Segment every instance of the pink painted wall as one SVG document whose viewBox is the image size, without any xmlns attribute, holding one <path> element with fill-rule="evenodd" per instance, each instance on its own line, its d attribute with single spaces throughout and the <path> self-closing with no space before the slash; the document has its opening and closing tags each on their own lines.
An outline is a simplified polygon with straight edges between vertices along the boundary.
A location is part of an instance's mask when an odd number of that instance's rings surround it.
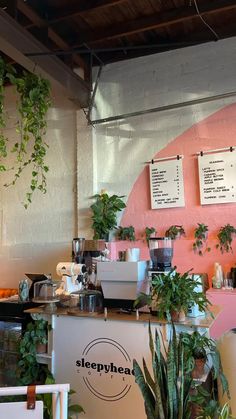
<svg viewBox="0 0 236 419">
<path fill-rule="evenodd" d="M 142 171 L 136 181 L 129 196 L 126 209 L 122 217 L 121 226 L 134 225 L 137 239 L 141 237 L 146 226 L 155 226 L 159 236 L 163 236 L 167 228 L 174 224 L 182 224 L 186 232 L 186 237 L 175 241 L 173 264 L 177 266 L 178 271 L 183 272 L 191 268 L 196 272 L 208 272 L 210 280 L 213 273 L 213 265 L 215 261 L 220 262 L 226 272 L 236 261 L 236 239 L 233 244 L 234 253 L 222 254 L 215 248 L 217 231 L 222 226 L 228 223 L 236 226 L 236 204 L 205 205 L 201 207 L 200 202 L 197 159 L 196 152 L 236 145 L 236 103 L 225 107 L 184 132 L 153 157 L 162 157 L 180 154 L 184 156 L 183 162 L 185 197 L 185 208 L 180 208 L 156 210 L 151 210 L 149 178 L 149 173 L 147 165 Z M 192 251 L 194 229 L 198 222 L 207 224 L 209 228 L 209 234 L 208 243 L 212 250 L 208 253 L 201 257 Z M 118 244 L 119 249 L 138 246 L 142 248 L 142 259 L 149 259 L 147 248 L 143 240 L 133 244 L 125 242 Z"/>
</svg>

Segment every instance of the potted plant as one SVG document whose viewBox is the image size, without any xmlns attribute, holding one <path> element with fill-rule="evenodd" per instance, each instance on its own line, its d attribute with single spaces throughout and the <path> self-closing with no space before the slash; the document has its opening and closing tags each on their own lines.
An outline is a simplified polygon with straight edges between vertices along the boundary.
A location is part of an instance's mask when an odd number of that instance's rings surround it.
<svg viewBox="0 0 236 419">
<path fill-rule="evenodd" d="M 220 228 L 220 230 L 217 236 L 219 242 L 216 246 L 216 248 L 220 248 L 220 249 L 222 253 L 226 252 L 227 253 L 231 251 L 232 253 L 232 246 L 233 236 L 234 236 L 236 232 L 236 228 L 229 224 L 226 225 Z"/>
<path fill-rule="evenodd" d="M 153 237 L 156 233 L 156 229 L 153 227 L 146 227 L 145 230 L 145 237 L 147 244 L 148 244 L 150 237 Z"/>
<path fill-rule="evenodd" d="M 152 374 L 148 369 L 145 359 L 143 359 L 143 368 L 141 368 L 136 360 L 133 361 L 135 379 L 142 393 L 147 419 L 185 419 L 190 418 L 191 410 L 190 395 L 191 397 L 192 378 L 190 373 L 184 372 L 184 349 L 181 338 L 177 340 L 174 327 L 173 326 L 172 337 L 169 342 L 167 349 L 163 337 L 156 332 L 153 340 L 149 322 L 149 345 L 151 354 L 152 366 Z M 165 348 L 165 354 L 162 355 L 161 348 Z"/>
<path fill-rule="evenodd" d="M 201 334 L 197 331 L 195 331 L 191 334 L 187 333 L 182 333 L 182 339 L 185 349 L 185 368 L 192 373 L 193 378 L 198 378 L 202 376 L 204 372 L 204 368 L 206 363 L 211 360 L 211 365 L 214 371 L 215 376 L 221 376 L 223 373 L 220 361 L 220 355 L 217 349 L 215 341 L 205 335 Z"/>
<path fill-rule="evenodd" d="M 196 418 L 199 419 L 235 419 L 231 414 L 229 405 L 226 403 L 222 406 L 224 407 L 219 407 L 217 403 L 215 407 L 214 404 L 212 409 L 209 409 L 209 405 L 204 409 L 201 415 Z"/>
<path fill-rule="evenodd" d="M 167 231 L 166 229 L 165 236 L 174 240 L 175 239 L 185 235 L 185 231 L 182 225 L 172 225 Z"/>
<path fill-rule="evenodd" d="M 119 240 L 124 240 L 135 241 L 135 230 L 133 226 L 126 227 L 122 227 L 120 225 L 117 231 L 117 236 Z"/>
<path fill-rule="evenodd" d="M 18 373 L 19 383 L 22 385 L 26 385 L 38 382 L 42 383 L 45 379 L 46 369 L 42 365 L 37 362 L 37 356 L 38 350 L 42 350 L 40 345 L 44 345 L 44 351 L 46 351 L 46 347 L 48 340 L 48 332 L 50 329 L 48 322 L 43 319 L 39 319 L 32 322 L 28 324 L 26 330 L 20 342 L 19 347 L 19 354 L 20 358 L 18 364 Z"/>
<path fill-rule="evenodd" d="M 202 256 L 204 252 L 210 252 L 211 248 L 208 246 L 207 246 L 208 226 L 203 223 L 198 223 L 198 227 L 194 229 L 194 236 L 195 240 L 193 244 L 193 250 L 197 252 L 200 256 Z"/>
<path fill-rule="evenodd" d="M 92 199 L 95 199 L 95 201 L 90 207 L 92 211 L 92 222 L 93 220 L 92 226 L 94 233 L 93 239 L 97 240 L 98 239 L 105 239 L 107 242 L 109 238 L 109 233 L 117 227 L 117 213 L 126 207 L 126 206 L 122 199 L 124 196 L 113 195 L 109 196 L 105 191 L 101 191 L 101 193 L 93 196 Z"/>
<path fill-rule="evenodd" d="M 210 304 L 209 300 L 206 297 L 205 293 L 196 291 L 196 289 L 201 282 L 194 280 L 189 271 L 188 271 L 183 274 L 176 272 L 175 267 L 170 272 L 162 273 L 153 276 L 151 284 L 151 288 L 152 292 L 151 295 L 140 293 L 135 302 L 135 307 L 140 307 L 148 304 L 151 308 L 151 312 L 155 312 L 160 318 L 167 318 L 168 320 L 179 321 L 184 321 L 189 308 L 192 304 L 197 304 L 200 311 L 205 312 Z"/>
</svg>

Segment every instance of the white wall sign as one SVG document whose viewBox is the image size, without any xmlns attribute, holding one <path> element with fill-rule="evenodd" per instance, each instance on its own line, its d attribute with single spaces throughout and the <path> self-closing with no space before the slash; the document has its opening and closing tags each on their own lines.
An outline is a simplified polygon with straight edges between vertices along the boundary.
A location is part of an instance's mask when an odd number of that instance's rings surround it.
<svg viewBox="0 0 236 419">
<path fill-rule="evenodd" d="M 152 209 L 157 209 L 179 207 L 185 207 L 183 178 L 182 159 L 173 159 L 175 160 L 159 161 L 149 165 L 150 173 L 151 206 Z"/>
<path fill-rule="evenodd" d="M 198 157 L 199 176 L 200 186 L 200 194 L 201 204 L 231 203 L 236 201 L 236 185 L 235 181 L 236 177 L 236 151 L 235 151 L 203 155 Z"/>
</svg>

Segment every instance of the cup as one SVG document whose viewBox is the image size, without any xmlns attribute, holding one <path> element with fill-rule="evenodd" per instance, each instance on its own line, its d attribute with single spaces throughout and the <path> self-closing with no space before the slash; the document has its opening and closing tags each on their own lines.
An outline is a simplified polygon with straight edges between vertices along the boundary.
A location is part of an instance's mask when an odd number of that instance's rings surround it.
<svg viewBox="0 0 236 419">
<path fill-rule="evenodd" d="M 132 249 L 127 249 L 125 253 L 125 260 L 128 262 L 135 262 L 139 261 L 140 253 L 140 249 L 138 248 L 130 248 Z"/>
</svg>

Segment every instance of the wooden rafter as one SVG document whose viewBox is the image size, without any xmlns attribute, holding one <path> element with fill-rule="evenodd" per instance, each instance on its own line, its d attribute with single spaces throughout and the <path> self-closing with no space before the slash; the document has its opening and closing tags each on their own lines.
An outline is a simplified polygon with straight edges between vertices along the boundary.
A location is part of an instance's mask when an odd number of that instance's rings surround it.
<svg viewBox="0 0 236 419">
<path fill-rule="evenodd" d="M 118 38 L 144 32 L 149 30 L 167 27 L 179 23 L 183 23 L 193 19 L 200 19 L 194 7 L 181 7 L 164 12 L 155 14 L 134 20 L 125 22 L 121 24 L 110 26 L 98 31 L 88 31 L 80 33 L 77 43 L 72 46 L 77 47 L 84 43 L 91 44 Z M 226 0 L 218 0 L 216 1 L 202 5 L 200 11 L 202 16 L 217 14 L 234 9 L 236 9 L 236 0 L 228 0 L 226 5 Z"/>
<path fill-rule="evenodd" d="M 35 10 L 22 0 L 17 0 L 17 9 L 39 28 L 43 28 L 47 27 L 47 21 L 46 21 L 39 16 L 35 11 Z M 66 50 L 70 48 L 70 46 L 55 30 L 50 27 L 48 27 L 48 38 L 59 48 L 63 50 Z M 89 70 L 87 65 L 83 59 L 82 59 L 78 54 L 73 57 L 74 61 L 78 66 L 83 68 L 86 75 L 87 73 L 88 75 Z"/>
<path fill-rule="evenodd" d="M 59 11 L 58 13 L 57 11 L 53 12 L 53 18 L 48 21 L 49 24 L 57 23 L 57 22 L 68 19 L 72 17 L 86 15 L 92 12 L 99 11 L 99 10 L 118 5 L 119 4 L 123 3 L 127 0 L 98 0 L 94 1 L 90 0 L 81 0 L 77 5 L 72 8 L 67 8 Z"/>
</svg>

